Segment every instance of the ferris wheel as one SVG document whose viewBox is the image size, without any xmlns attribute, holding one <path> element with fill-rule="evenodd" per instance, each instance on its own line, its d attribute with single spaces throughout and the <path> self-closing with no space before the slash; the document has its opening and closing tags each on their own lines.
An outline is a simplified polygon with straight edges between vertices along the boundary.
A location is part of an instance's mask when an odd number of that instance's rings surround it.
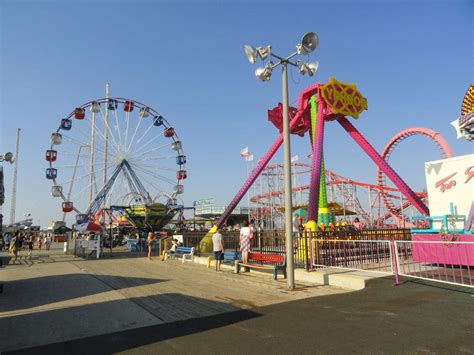
<svg viewBox="0 0 474 355">
<path fill-rule="evenodd" d="M 167 208 L 177 206 L 177 197 L 184 192 L 183 180 L 188 176 L 185 169 L 186 159 L 181 142 L 173 127 L 159 112 L 148 106 L 137 101 L 125 98 L 109 97 L 107 89 L 107 98 L 90 101 L 77 107 L 60 121 L 57 130 L 51 134 L 51 144 L 46 153 L 46 159 L 50 166 L 46 170 L 46 178 L 52 181 L 51 195 L 62 200 L 62 211 L 66 213 L 75 211 L 77 224 L 94 219 L 99 211 L 114 206 L 130 206 L 134 205 L 149 206 L 160 203 Z"/>
</svg>

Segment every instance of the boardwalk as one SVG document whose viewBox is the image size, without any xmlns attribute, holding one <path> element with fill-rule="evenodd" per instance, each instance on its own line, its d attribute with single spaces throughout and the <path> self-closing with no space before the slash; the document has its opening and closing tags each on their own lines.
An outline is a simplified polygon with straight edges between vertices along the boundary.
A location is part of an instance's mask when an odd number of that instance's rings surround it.
<svg viewBox="0 0 474 355">
<path fill-rule="evenodd" d="M 294 291 L 287 292 L 284 280 L 272 281 L 270 276 L 255 273 L 235 275 L 228 271 L 217 273 L 200 265 L 170 260 L 165 262 L 154 260 L 150 262 L 144 258 L 117 258 L 98 260 L 81 260 L 55 253 L 42 252 L 38 258 L 1 269 L 0 274 L 5 290 L 0 299 L 0 352 L 55 354 L 160 353 L 230 354 L 255 353 L 309 354 L 370 353 L 474 353 L 474 296 L 472 290 L 411 282 L 393 288 L 391 279 L 373 280 L 363 291 L 351 292 L 333 287 L 302 284 Z"/>
<path fill-rule="evenodd" d="M 0 332 L 0 350 L 10 350 L 41 345 L 101 334 L 192 319 L 198 319 L 311 297 L 346 292 L 335 287 L 300 284 L 296 291 L 287 292 L 284 280 L 272 281 L 271 276 L 254 273 L 235 275 L 229 270 L 218 273 L 201 265 L 183 264 L 177 260 L 162 261 L 155 257 L 151 262 L 144 257 L 138 257 L 132 253 L 130 258 L 114 258 L 85 260 L 64 255 L 59 248 L 50 252 L 37 251 L 32 259 L 22 256 L 16 264 L 11 263 L 0 271 L 1 278 L 5 283 L 0 305 L 0 328 L 7 331 Z"/>
</svg>

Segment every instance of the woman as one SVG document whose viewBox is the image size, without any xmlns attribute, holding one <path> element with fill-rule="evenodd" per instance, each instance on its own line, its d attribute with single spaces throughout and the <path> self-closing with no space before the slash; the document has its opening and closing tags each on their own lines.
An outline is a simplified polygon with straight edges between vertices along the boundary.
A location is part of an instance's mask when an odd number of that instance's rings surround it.
<svg viewBox="0 0 474 355">
<path fill-rule="evenodd" d="M 251 228 L 249 227 L 249 223 L 248 221 L 244 221 L 243 226 L 240 230 L 240 249 L 242 253 L 242 257 L 244 265 L 245 264 L 247 264 L 248 260 L 248 254 L 250 250 L 250 242 L 253 237 L 253 233 Z"/>
<path fill-rule="evenodd" d="M 41 233 L 38 238 L 38 249 L 41 250 L 43 238 L 43 236 Z"/>
<path fill-rule="evenodd" d="M 19 242 L 19 238 L 18 231 L 11 240 L 9 250 L 10 256 L 14 256 L 14 263 L 15 263 L 17 259 Z"/>
<path fill-rule="evenodd" d="M 172 241 L 172 245 L 169 250 L 164 251 L 162 257 L 162 261 L 167 260 L 169 256 L 175 254 L 178 242 L 178 240 L 177 239 L 173 239 Z"/>
<path fill-rule="evenodd" d="M 31 260 L 32 255 L 34 239 L 33 235 L 29 235 L 27 239 L 28 248 L 29 249 L 28 254 Z"/>
<path fill-rule="evenodd" d="M 147 237 L 147 241 L 146 241 L 148 248 L 148 259 L 151 260 L 152 246 L 152 242 L 153 244 L 155 237 L 154 239 L 154 234 L 153 232 L 149 232 Z"/>
<path fill-rule="evenodd" d="M 361 230 L 363 227 L 362 223 L 360 222 L 358 218 L 355 218 L 353 225 L 356 230 Z"/>
</svg>

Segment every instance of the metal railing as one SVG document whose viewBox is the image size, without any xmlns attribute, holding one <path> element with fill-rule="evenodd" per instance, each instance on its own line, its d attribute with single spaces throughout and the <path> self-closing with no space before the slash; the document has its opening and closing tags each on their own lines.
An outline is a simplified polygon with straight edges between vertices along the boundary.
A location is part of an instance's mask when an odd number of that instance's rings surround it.
<svg viewBox="0 0 474 355">
<path fill-rule="evenodd" d="M 474 287 L 474 242 L 458 241 L 443 241 L 395 241 L 396 266 L 399 275 L 414 278 L 470 287 Z"/>
<path fill-rule="evenodd" d="M 387 260 L 387 243 L 370 243 L 371 241 L 394 240 L 409 240 L 411 236 L 409 229 L 393 229 L 353 230 L 345 229 L 343 230 L 308 232 L 295 232 L 293 236 L 294 264 L 296 268 L 311 270 L 315 262 L 316 256 L 313 251 L 318 251 L 318 265 L 347 267 L 365 263 L 370 259 L 373 265 L 374 260 L 380 260 L 381 264 Z M 258 232 L 251 242 L 251 250 L 261 253 L 267 253 L 285 255 L 286 251 L 285 231 L 277 230 Z M 206 254 L 200 248 L 200 243 L 205 234 L 201 232 L 183 233 L 183 245 L 187 247 L 195 247 L 197 256 Z M 223 233 L 225 249 L 238 251 L 240 248 L 239 231 L 225 231 Z M 330 241 L 350 241 L 355 242 L 360 240 L 366 240 L 366 244 L 354 243 L 338 243 L 342 248 L 335 248 L 333 244 L 324 243 Z M 318 239 L 318 246 L 314 243 Z"/>
<path fill-rule="evenodd" d="M 474 242 L 458 241 L 415 241 L 411 240 L 410 230 L 404 229 L 353 230 L 320 231 L 312 233 L 306 232 L 294 233 L 293 254 L 295 267 L 311 271 L 316 269 L 332 267 L 381 273 L 394 276 L 396 285 L 400 282 L 399 276 L 414 278 L 463 286 L 474 287 Z M 256 252 L 286 255 L 284 231 L 264 231 L 256 234 L 251 243 L 251 249 Z M 195 247 L 197 255 L 205 255 L 204 251 L 200 251 L 200 243 L 205 233 L 183 233 L 184 246 Z M 238 231 L 223 233 L 226 250 L 240 250 L 240 245 Z"/>
<path fill-rule="evenodd" d="M 315 268 L 336 267 L 368 271 L 381 272 L 391 274 L 393 273 L 392 264 L 391 241 L 387 240 L 329 240 L 317 239 L 313 241 L 310 256 L 311 261 L 310 270 L 313 270 L 313 265 Z"/>
</svg>

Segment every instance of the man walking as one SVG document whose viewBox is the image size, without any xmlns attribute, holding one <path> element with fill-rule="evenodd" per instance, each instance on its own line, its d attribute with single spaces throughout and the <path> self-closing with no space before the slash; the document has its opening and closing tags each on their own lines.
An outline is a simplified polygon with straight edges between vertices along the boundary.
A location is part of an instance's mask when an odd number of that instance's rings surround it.
<svg viewBox="0 0 474 355">
<path fill-rule="evenodd" d="M 50 250 L 51 242 L 52 244 L 52 239 L 50 234 L 49 233 L 46 237 L 45 241 L 46 249 L 49 250 Z"/>
<path fill-rule="evenodd" d="M 218 228 L 216 232 L 212 235 L 213 248 L 215 259 L 215 271 L 221 271 L 220 268 L 221 264 L 221 260 L 223 260 L 224 246 L 224 242 L 223 237 L 221 233 L 221 228 Z"/>
</svg>

